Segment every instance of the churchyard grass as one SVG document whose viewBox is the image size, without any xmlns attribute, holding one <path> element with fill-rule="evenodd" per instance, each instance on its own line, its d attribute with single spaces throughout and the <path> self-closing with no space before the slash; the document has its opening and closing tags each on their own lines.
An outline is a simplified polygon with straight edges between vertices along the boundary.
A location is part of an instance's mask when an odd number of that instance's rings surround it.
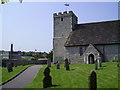
<svg viewBox="0 0 120 90">
<path fill-rule="evenodd" d="M 30 66 L 31 66 L 33 65 L 28 65 L 24 66 L 20 65 L 22 66 L 13 67 L 13 72 L 9 72 L 7 71 L 7 67 L 0 67 L 2 71 L 2 74 L 0 76 L 0 83 L 1 83 L 11 78 L 16 75 L 20 72 L 26 68 Z M 2 79 L 2 80 L 1 81 L 1 79 Z"/>
<path fill-rule="evenodd" d="M 80 63 L 74 64 L 70 64 L 70 71 L 66 71 L 66 69 L 65 69 L 63 64 L 60 65 L 60 69 L 56 69 L 56 66 L 54 65 L 53 64 L 51 68 L 50 66 L 51 73 L 50 71 L 50 75 L 52 78 L 52 83 L 54 86 L 49 88 L 88 88 L 88 77 L 94 69 L 97 75 L 97 88 L 118 88 L 118 71 L 117 62 L 105 62 L 107 63 L 102 63 L 102 66 L 104 66 L 97 69 L 99 70 L 96 70 L 95 69 L 95 65 L 93 64 L 88 64 Z M 43 66 L 42 70 L 41 68 L 40 70 L 36 77 L 32 82 L 32 83 L 27 86 L 26 88 L 43 88 L 43 84 L 42 79 L 43 81 L 44 76 L 43 72 L 46 66 Z"/>
</svg>

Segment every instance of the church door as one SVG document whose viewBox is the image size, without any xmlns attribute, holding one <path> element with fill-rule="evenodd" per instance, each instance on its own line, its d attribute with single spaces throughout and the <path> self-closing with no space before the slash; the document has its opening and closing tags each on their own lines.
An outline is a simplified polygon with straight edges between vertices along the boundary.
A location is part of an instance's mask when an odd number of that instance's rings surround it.
<svg viewBox="0 0 120 90">
<path fill-rule="evenodd" d="M 94 55 L 92 54 L 91 53 L 88 57 L 88 64 L 93 64 L 94 62 Z"/>
</svg>

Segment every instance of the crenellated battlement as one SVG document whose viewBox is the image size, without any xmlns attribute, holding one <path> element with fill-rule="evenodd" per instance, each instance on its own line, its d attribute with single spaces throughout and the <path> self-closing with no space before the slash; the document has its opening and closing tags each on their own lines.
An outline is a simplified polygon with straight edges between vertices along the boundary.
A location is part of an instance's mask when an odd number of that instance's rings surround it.
<svg viewBox="0 0 120 90">
<path fill-rule="evenodd" d="M 68 11 L 66 11 L 62 12 L 54 13 L 54 17 L 58 17 L 65 16 L 73 15 L 75 14 L 71 11 L 67 12 Z"/>
</svg>

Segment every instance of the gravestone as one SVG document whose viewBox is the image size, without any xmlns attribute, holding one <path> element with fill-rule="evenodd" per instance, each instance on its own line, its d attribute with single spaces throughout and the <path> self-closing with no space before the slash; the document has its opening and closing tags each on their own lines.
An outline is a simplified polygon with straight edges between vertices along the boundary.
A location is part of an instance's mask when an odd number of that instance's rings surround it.
<svg viewBox="0 0 120 90">
<path fill-rule="evenodd" d="M 44 74 L 45 76 L 43 80 L 43 88 L 51 87 L 52 85 L 52 79 L 50 75 L 48 74 L 50 74 L 50 70 L 49 67 L 46 67 L 44 71 Z"/>
<path fill-rule="evenodd" d="M 100 58 L 100 61 L 99 66 L 102 67 L 102 62 Z"/>
<path fill-rule="evenodd" d="M 99 69 L 98 68 L 98 62 L 96 58 L 95 63 L 95 70 Z"/>
<path fill-rule="evenodd" d="M 14 67 L 17 67 L 17 62 L 14 62 Z"/>
<path fill-rule="evenodd" d="M 22 66 L 25 66 L 25 63 L 23 63 Z"/>
<path fill-rule="evenodd" d="M 119 63 L 118 62 L 117 67 L 120 67 Z"/>
<path fill-rule="evenodd" d="M 69 60 L 69 64 L 71 64 L 70 58 Z"/>
<path fill-rule="evenodd" d="M 8 72 L 12 72 L 13 70 L 12 65 L 13 64 L 9 63 L 8 62 L 7 67 Z"/>
<path fill-rule="evenodd" d="M 51 59 L 48 59 L 47 62 L 47 67 L 51 67 Z"/>
<path fill-rule="evenodd" d="M 99 67 L 102 67 L 102 62 L 101 57 L 98 57 L 99 65 Z"/>
<path fill-rule="evenodd" d="M 92 72 L 88 78 L 88 82 L 89 90 L 97 90 L 97 80 L 96 73 L 97 72 L 93 71 Z"/>
<path fill-rule="evenodd" d="M 69 65 L 68 59 L 65 59 L 65 66 L 66 70 L 70 70 Z"/>
<path fill-rule="evenodd" d="M 56 67 L 58 69 L 60 69 L 60 65 L 58 61 L 57 60 Z"/>
<path fill-rule="evenodd" d="M 12 61 L 11 63 L 12 67 L 14 67 L 14 63 Z"/>
</svg>

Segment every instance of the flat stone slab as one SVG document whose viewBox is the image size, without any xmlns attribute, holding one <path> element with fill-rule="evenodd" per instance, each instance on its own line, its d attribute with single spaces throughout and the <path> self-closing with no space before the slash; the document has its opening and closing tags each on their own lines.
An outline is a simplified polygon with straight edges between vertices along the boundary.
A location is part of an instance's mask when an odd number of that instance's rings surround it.
<svg viewBox="0 0 120 90">
<path fill-rule="evenodd" d="M 31 83 L 37 74 L 39 70 L 42 66 L 38 65 L 34 65 L 28 68 L 18 76 L 12 80 L 2 86 L 3 90 L 5 88 L 24 88 Z"/>
</svg>

